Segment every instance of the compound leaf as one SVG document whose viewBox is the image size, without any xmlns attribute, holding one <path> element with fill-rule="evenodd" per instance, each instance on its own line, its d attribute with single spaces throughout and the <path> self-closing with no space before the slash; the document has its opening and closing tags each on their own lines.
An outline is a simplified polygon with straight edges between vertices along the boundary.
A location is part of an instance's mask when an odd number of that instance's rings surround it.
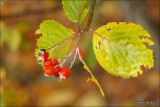
<svg viewBox="0 0 160 107">
<path fill-rule="evenodd" d="M 70 50 L 72 46 L 73 41 L 72 41 L 71 37 L 73 36 L 74 32 L 71 30 L 63 26 L 59 23 L 55 21 L 51 20 L 47 20 L 43 22 L 42 22 L 39 28 L 36 32 L 36 34 L 42 34 L 42 35 L 37 41 L 37 48 L 35 54 L 36 58 L 38 55 L 38 51 L 41 49 L 46 49 L 49 53 L 49 57 L 51 58 L 55 57 L 57 58 L 61 58 L 65 56 Z M 57 45 L 58 44 L 60 45 Z"/>
<path fill-rule="evenodd" d="M 150 34 L 139 25 L 132 23 L 128 23 L 122 22 L 118 23 L 112 22 L 106 25 L 102 26 L 95 31 L 93 37 L 93 48 L 96 58 L 101 66 L 108 72 L 116 76 L 120 76 L 124 78 L 134 77 L 138 77 L 138 73 L 142 75 L 142 71 L 141 66 L 149 68 L 152 68 L 154 64 L 153 55 L 153 51 L 147 47 L 154 45 L 153 44 L 155 43 L 150 39 Z"/>
<path fill-rule="evenodd" d="M 62 0 L 63 9 L 65 13 L 71 21 L 77 23 L 81 23 L 82 22 L 89 11 L 89 7 L 88 9 L 87 2 L 89 1 L 85 0 Z"/>
</svg>

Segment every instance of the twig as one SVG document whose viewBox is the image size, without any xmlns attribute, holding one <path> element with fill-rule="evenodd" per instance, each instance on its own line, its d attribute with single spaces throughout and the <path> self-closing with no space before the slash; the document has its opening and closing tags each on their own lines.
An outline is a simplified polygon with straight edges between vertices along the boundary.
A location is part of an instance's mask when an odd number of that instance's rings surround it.
<svg viewBox="0 0 160 107">
<path fill-rule="evenodd" d="M 80 38 L 80 34 L 78 32 L 77 36 L 73 36 L 78 38 L 74 38 L 76 39 L 75 42 L 73 38 L 74 45 L 71 52 L 63 59 L 61 65 L 59 66 L 63 66 L 63 65 L 66 61 L 72 54 L 75 50 L 78 44 L 79 38 Z M 71 61 L 71 63 L 72 63 L 72 62 Z"/>
<path fill-rule="evenodd" d="M 71 69 L 76 59 L 77 53 L 75 50 L 75 54 L 73 59 L 69 68 Z"/>
<path fill-rule="evenodd" d="M 96 0 L 93 0 L 93 1 L 90 7 L 90 12 L 89 17 L 87 23 L 87 29 L 85 30 L 89 30 L 93 17 L 94 9 L 96 2 Z"/>
<path fill-rule="evenodd" d="M 79 56 L 79 60 L 83 63 L 84 67 L 84 70 L 85 68 L 87 72 L 90 73 L 91 77 L 92 78 L 88 78 L 87 82 L 90 81 L 96 84 L 98 87 L 100 91 L 102 96 L 105 97 L 105 95 L 99 83 L 92 73 L 91 71 L 82 58 L 79 51 L 79 48 L 76 48 L 75 59 L 77 55 Z"/>
<path fill-rule="evenodd" d="M 61 68 L 63 66 L 67 59 L 68 58 L 72 55 L 73 51 L 73 50 L 65 57 L 64 58 L 61 63 L 60 66 Z"/>
</svg>

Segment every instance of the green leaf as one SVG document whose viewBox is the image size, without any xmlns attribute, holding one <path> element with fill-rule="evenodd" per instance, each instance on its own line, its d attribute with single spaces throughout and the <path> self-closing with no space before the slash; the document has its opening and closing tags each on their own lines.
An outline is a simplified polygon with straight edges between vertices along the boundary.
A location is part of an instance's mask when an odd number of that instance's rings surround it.
<svg viewBox="0 0 160 107">
<path fill-rule="evenodd" d="M 141 65 L 148 68 L 152 68 L 154 64 L 153 55 L 153 51 L 147 47 L 151 46 L 155 43 L 150 39 L 150 34 L 139 25 L 132 23 L 128 23 L 122 22 L 118 23 L 112 22 L 97 29 L 94 34 L 93 39 L 93 47 L 95 55 L 100 65 L 108 72 L 116 76 L 120 76 L 124 78 L 135 77 L 139 76 L 137 75 L 142 73 Z"/>
<path fill-rule="evenodd" d="M 80 17 L 79 22 L 81 24 L 83 22 L 89 11 L 89 8 L 85 8 L 82 12 Z"/>
<path fill-rule="evenodd" d="M 63 9 L 65 13 L 72 22 L 81 23 L 82 22 L 89 11 L 89 10 L 88 6 L 86 6 L 88 1 L 86 0 L 62 0 Z"/>
<path fill-rule="evenodd" d="M 93 47 L 92 44 L 93 46 L 92 41 L 89 41 L 89 43 L 86 49 L 87 56 L 85 58 L 86 64 L 91 68 L 92 66 L 93 68 L 96 62 L 96 60 L 92 47 Z"/>
<path fill-rule="evenodd" d="M 66 28 L 59 23 L 55 21 L 51 20 L 46 20 L 48 21 L 45 21 L 41 24 L 39 29 L 36 32 L 36 34 L 42 34 L 42 36 L 38 39 L 37 44 L 38 47 L 37 48 L 35 54 L 36 58 L 38 55 L 38 51 L 41 49 L 46 49 L 49 53 L 49 57 L 51 58 L 55 57 L 57 58 L 61 58 L 65 56 L 70 50 L 72 46 L 73 41 L 72 41 L 71 37 L 73 37 L 74 32 L 71 30 L 70 29 Z M 60 45 L 57 45 L 58 44 Z"/>
</svg>

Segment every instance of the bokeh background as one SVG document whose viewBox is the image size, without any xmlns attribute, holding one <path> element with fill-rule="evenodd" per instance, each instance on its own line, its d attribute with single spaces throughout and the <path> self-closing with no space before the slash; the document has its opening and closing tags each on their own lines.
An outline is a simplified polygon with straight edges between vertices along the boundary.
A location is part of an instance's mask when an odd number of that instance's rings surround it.
<svg viewBox="0 0 160 107">
<path fill-rule="evenodd" d="M 0 73 L 1 99 L 0 103 L 2 107 L 5 106 L 76 106 L 128 106 L 147 106 L 144 104 L 140 104 L 136 101 L 143 101 L 151 103 L 146 105 L 157 106 L 160 99 L 159 87 L 160 59 L 160 34 L 159 30 L 160 26 L 160 4 L 159 0 L 118 0 L 120 1 L 112 0 L 97 0 L 92 26 L 95 29 L 100 26 L 112 21 L 117 22 L 121 21 L 134 22 L 141 25 L 150 33 L 155 44 L 153 48 L 154 52 L 155 65 L 153 69 L 149 70 L 145 69 L 142 75 L 137 78 L 124 79 L 120 77 L 112 76 L 102 69 L 95 59 L 92 49 L 92 41 L 91 43 L 92 34 L 88 33 L 82 37 L 79 44 L 81 51 L 83 57 L 92 70 L 93 73 L 101 85 L 105 93 L 106 97 L 103 98 L 95 84 L 86 81 L 89 75 L 83 68 L 82 64 L 77 60 L 74 66 L 71 70 L 72 72 L 70 77 L 66 80 L 60 82 L 53 77 L 45 77 L 43 74 L 43 68 L 37 64 L 34 55 L 34 51 L 36 47 L 36 40 L 39 36 L 34 34 L 36 29 L 38 29 L 39 25 L 43 20 L 50 19 L 56 20 L 65 26 L 76 31 L 77 29 L 76 25 L 68 20 L 62 9 L 61 1 L 51 0 L 0 0 L 1 3 L 0 8 L 0 21 L 1 25 L 0 36 Z"/>
</svg>

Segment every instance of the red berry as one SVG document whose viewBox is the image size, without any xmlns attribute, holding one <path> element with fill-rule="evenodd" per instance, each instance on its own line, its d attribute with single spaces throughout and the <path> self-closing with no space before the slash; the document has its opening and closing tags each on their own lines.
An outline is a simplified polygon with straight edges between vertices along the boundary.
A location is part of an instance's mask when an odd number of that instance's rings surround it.
<svg viewBox="0 0 160 107">
<path fill-rule="evenodd" d="M 45 51 L 43 55 L 44 61 L 48 60 L 49 55 L 48 52 Z"/>
<path fill-rule="evenodd" d="M 53 66 L 58 65 L 58 60 L 57 59 L 53 59 L 52 62 Z"/>
<path fill-rule="evenodd" d="M 44 61 L 44 65 L 45 67 L 48 66 L 52 66 L 52 62 L 49 58 L 48 60 Z"/>
<path fill-rule="evenodd" d="M 59 77 L 59 73 L 61 70 L 61 69 L 58 65 L 54 70 L 54 75 L 55 77 Z"/>
<path fill-rule="evenodd" d="M 44 69 L 44 74 L 48 76 L 50 76 L 54 75 L 54 67 L 52 66 L 46 66 Z"/>
<path fill-rule="evenodd" d="M 68 78 L 70 74 L 70 69 L 67 67 L 63 68 L 62 68 L 60 72 L 60 80 L 62 78 L 63 79 Z"/>
</svg>

